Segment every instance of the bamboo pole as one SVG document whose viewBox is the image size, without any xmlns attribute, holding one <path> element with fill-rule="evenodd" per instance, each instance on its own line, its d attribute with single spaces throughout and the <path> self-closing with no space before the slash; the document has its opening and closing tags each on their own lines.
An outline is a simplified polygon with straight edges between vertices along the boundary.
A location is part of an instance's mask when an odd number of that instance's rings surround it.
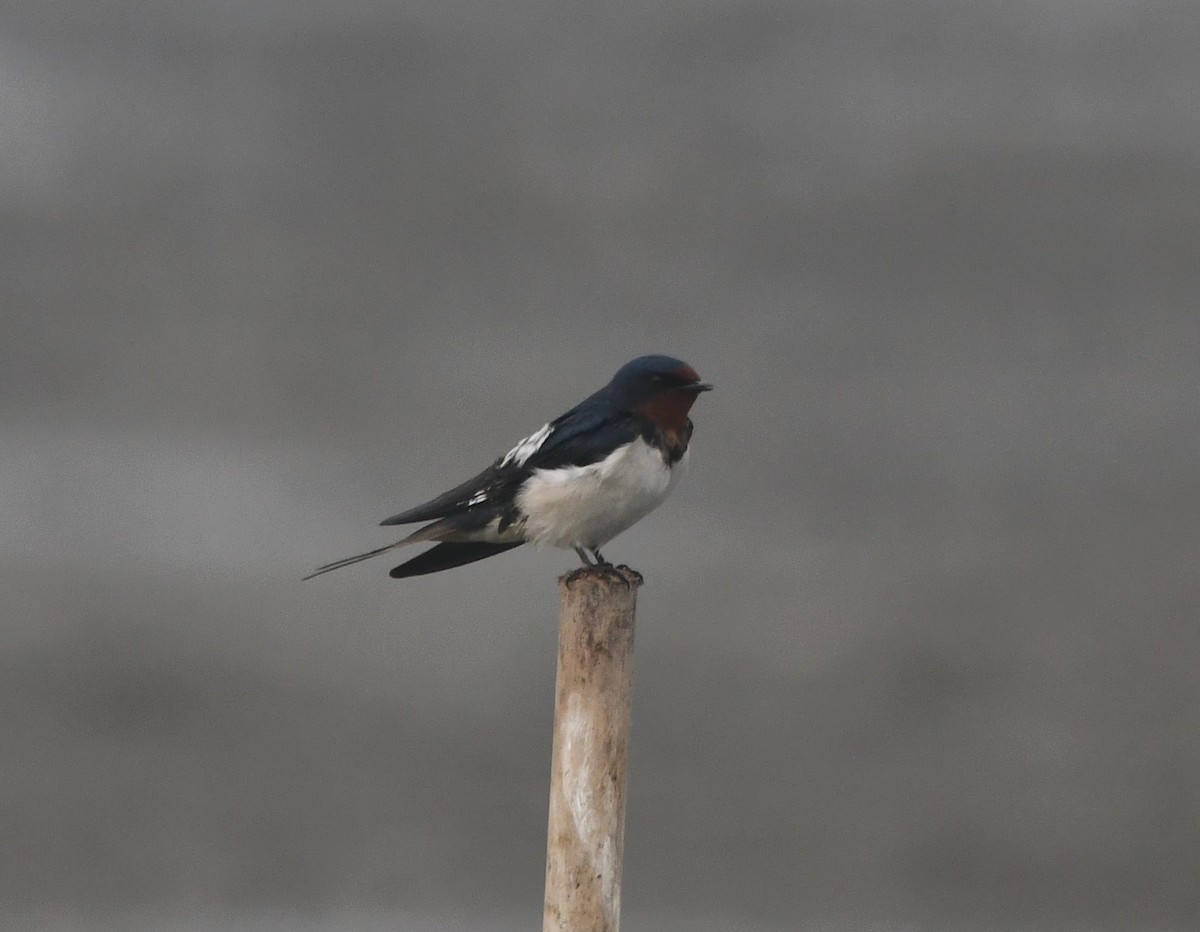
<svg viewBox="0 0 1200 932">
<path fill-rule="evenodd" d="M 626 567 L 579 570 L 560 578 L 561 608 L 547 846 L 543 932 L 618 932 L 619 924 L 636 596 L 643 577 Z"/>
</svg>

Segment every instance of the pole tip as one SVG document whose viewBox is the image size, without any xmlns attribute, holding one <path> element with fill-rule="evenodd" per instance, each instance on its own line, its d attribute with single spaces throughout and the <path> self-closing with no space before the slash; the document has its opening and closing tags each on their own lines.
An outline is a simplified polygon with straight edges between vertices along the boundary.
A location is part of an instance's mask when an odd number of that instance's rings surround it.
<svg viewBox="0 0 1200 932">
<path fill-rule="evenodd" d="M 579 584 L 618 586 L 631 590 L 636 589 L 642 585 L 644 580 L 641 574 L 627 565 L 617 566 L 590 566 L 580 567 L 560 577 L 560 582 L 569 589 Z"/>
</svg>

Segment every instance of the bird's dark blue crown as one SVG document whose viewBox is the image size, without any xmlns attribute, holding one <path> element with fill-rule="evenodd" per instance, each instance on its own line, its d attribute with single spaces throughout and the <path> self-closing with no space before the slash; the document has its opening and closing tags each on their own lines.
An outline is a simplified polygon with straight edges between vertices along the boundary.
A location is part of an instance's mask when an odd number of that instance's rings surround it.
<svg viewBox="0 0 1200 932">
<path fill-rule="evenodd" d="M 665 355 L 646 355 L 632 360 L 620 368 L 607 386 L 607 390 L 627 404 L 633 405 L 647 400 L 666 391 L 695 387 L 700 392 L 710 387 L 701 382 L 695 370 L 680 359 Z"/>
</svg>

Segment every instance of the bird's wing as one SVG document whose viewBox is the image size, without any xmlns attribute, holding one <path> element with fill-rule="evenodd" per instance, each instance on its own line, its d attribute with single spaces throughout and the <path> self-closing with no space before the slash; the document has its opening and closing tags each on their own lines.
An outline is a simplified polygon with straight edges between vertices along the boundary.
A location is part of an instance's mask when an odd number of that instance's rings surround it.
<svg viewBox="0 0 1200 932">
<path fill-rule="evenodd" d="M 563 421 L 524 463 L 528 472 L 538 469 L 553 469 L 568 466 L 585 466 L 602 460 L 616 448 L 630 442 L 644 432 L 641 419 L 631 413 L 609 407 L 592 406 L 587 408 L 578 408 L 564 416 Z"/>
<path fill-rule="evenodd" d="M 536 469 L 551 469 L 569 465 L 586 465 L 600 460 L 615 447 L 636 437 L 641 429 L 632 416 L 611 408 L 594 405 L 580 405 L 525 438 L 479 474 L 425 503 L 387 518 L 381 525 L 406 524 L 465 514 L 476 510 L 493 512 L 500 503 L 510 503 L 517 488 Z"/>
<path fill-rule="evenodd" d="M 475 477 L 423 504 L 394 515 L 382 521 L 381 525 L 394 525 L 426 521 L 463 513 L 483 505 L 491 505 L 498 495 L 520 480 L 522 471 L 518 468 L 503 466 L 497 461 Z"/>
</svg>

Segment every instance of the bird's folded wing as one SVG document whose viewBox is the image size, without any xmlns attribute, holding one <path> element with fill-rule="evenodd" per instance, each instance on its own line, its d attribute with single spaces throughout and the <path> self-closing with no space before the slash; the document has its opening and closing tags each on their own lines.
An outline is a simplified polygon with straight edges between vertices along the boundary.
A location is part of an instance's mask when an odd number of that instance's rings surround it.
<svg viewBox="0 0 1200 932">
<path fill-rule="evenodd" d="M 604 459 L 615 449 L 633 440 L 641 434 L 642 426 L 634 415 L 618 410 L 589 410 L 581 413 L 577 410 L 564 417 L 565 422 L 554 431 L 547 440 L 524 464 L 530 473 L 535 469 L 554 469 L 569 466 L 586 466 Z"/>
<path fill-rule="evenodd" d="M 503 467 L 493 464 L 482 472 L 452 489 L 423 504 L 394 515 L 382 521 L 380 525 L 394 525 L 426 521 L 461 513 L 478 506 L 488 504 L 520 480 L 525 473 L 517 467 Z"/>
<path fill-rule="evenodd" d="M 509 455 L 498 459 L 481 473 L 427 502 L 387 518 L 380 524 L 394 525 L 427 521 L 463 513 L 478 508 L 493 508 L 499 503 L 514 496 L 518 487 L 536 469 L 552 469 L 570 465 L 587 465 L 601 460 L 616 447 L 628 442 L 640 434 L 641 425 L 629 414 L 611 409 L 590 408 L 581 406 L 568 412 L 537 433 L 545 433 L 544 439 L 519 462 Z"/>
</svg>

